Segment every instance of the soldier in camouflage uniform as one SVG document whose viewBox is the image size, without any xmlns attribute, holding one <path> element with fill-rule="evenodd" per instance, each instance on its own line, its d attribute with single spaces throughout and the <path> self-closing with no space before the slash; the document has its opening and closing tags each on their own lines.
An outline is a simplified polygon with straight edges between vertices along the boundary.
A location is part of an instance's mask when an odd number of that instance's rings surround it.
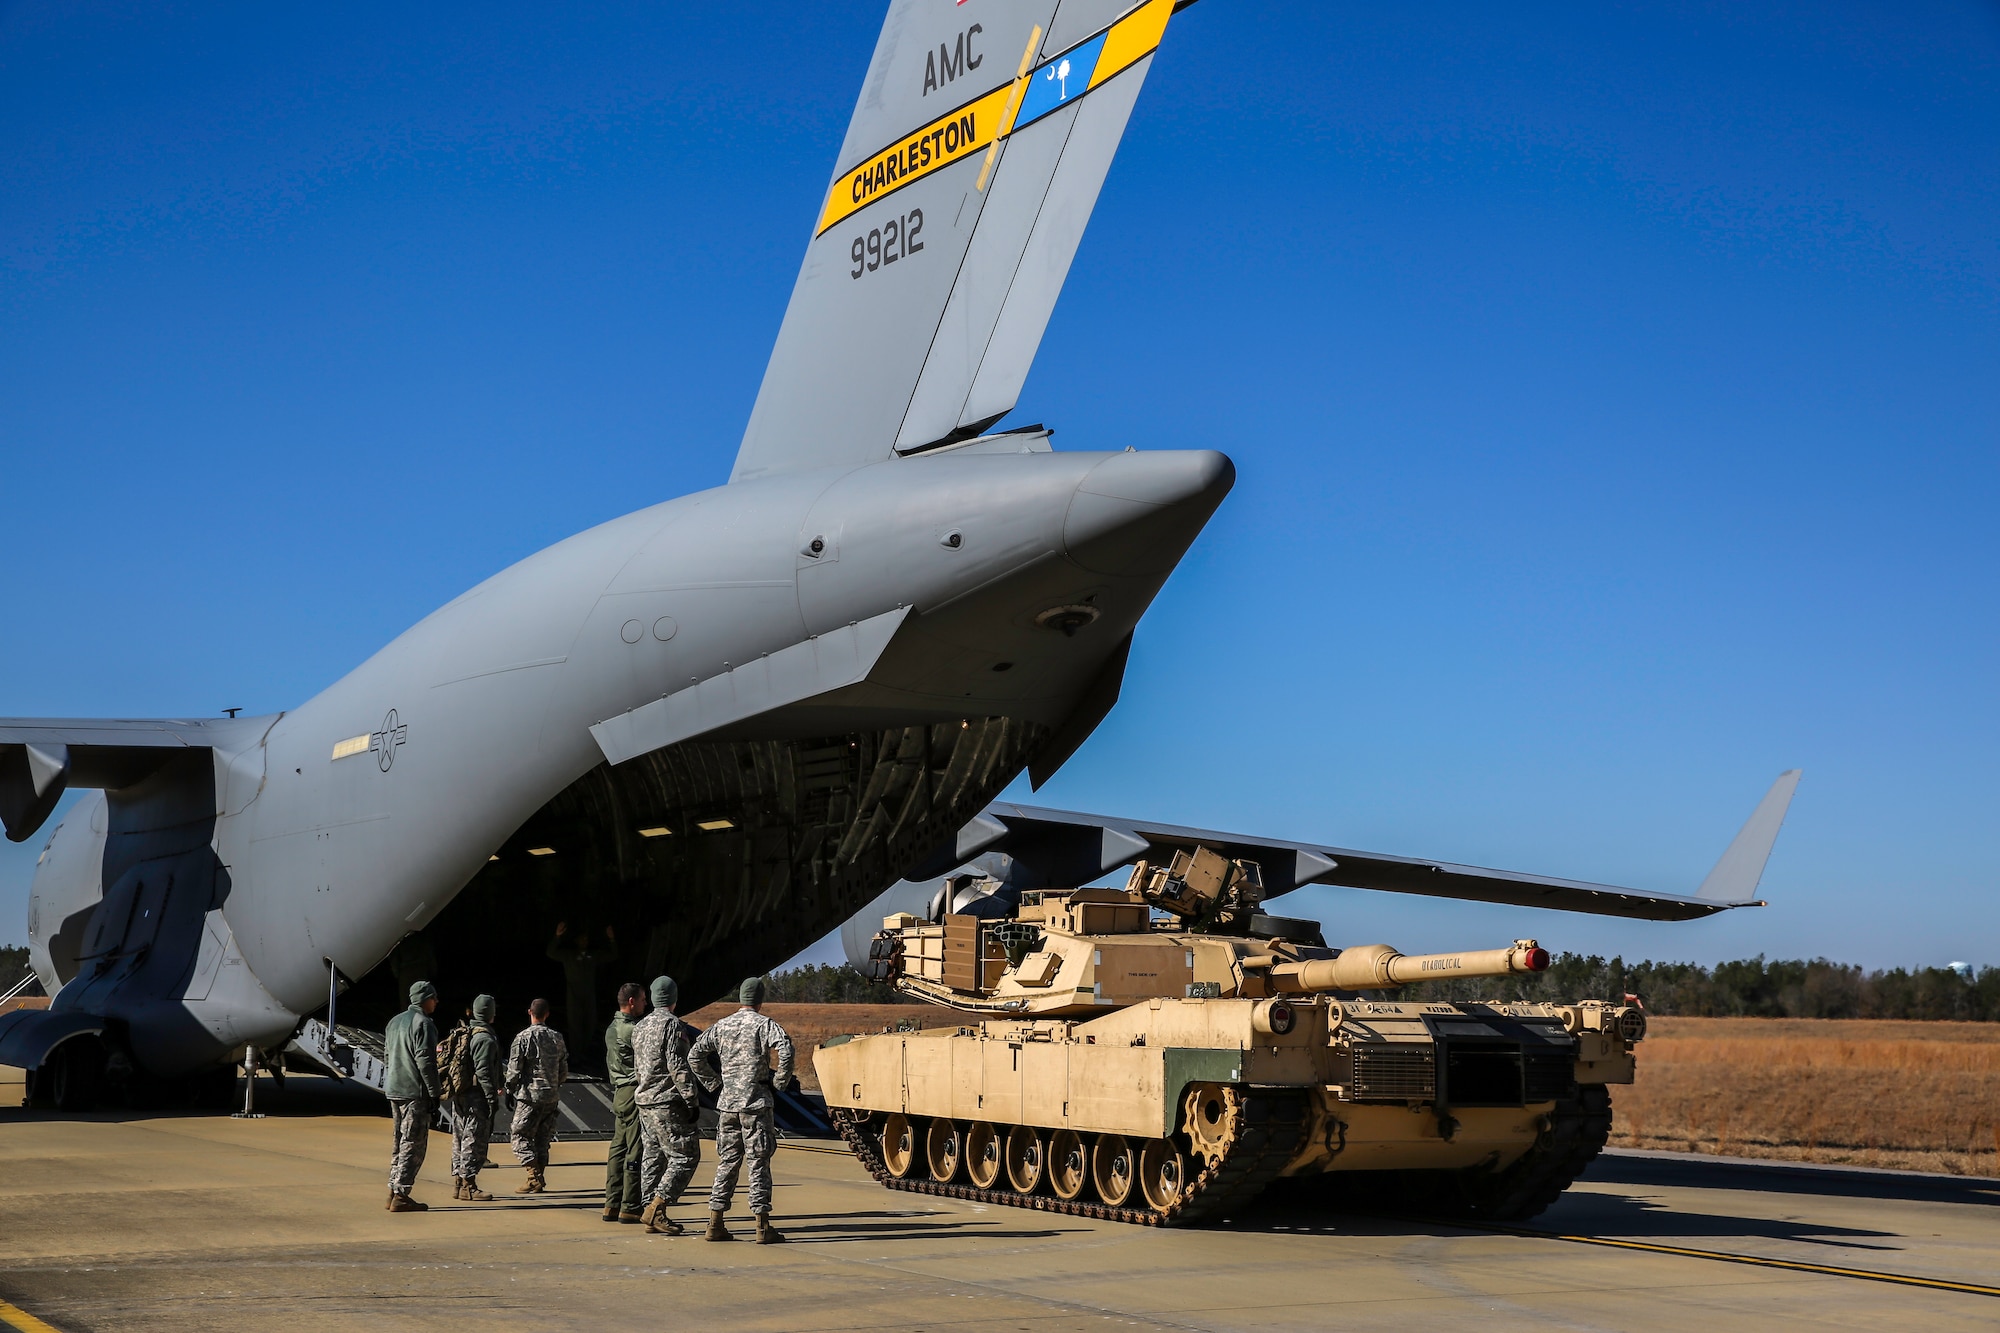
<svg viewBox="0 0 2000 1333">
<path fill-rule="evenodd" d="M 749 1166 L 749 1205 L 757 1220 L 757 1242 L 767 1244 L 785 1240 L 771 1225 L 772 1189 L 770 1160 L 775 1148 L 773 1077 L 768 1055 L 777 1052 L 776 1087 L 789 1087 L 793 1079 L 794 1053 L 791 1041 L 780 1026 L 760 1012 L 766 985 L 760 977 L 744 980 L 739 991 L 740 1009 L 710 1026 L 691 1048 L 690 1063 L 703 1085 L 718 1092 L 718 1161 L 710 1198 L 710 1225 L 705 1239 L 717 1242 L 735 1239 L 724 1227 L 724 1216 L 733 1197 L 739 1171 L 747 1159 Z"/>
<path fill-rule="evenodd" d="M 438 1003 L 436 990 L 428 981 L 418 980 L 409 987 L 410 1007 L 390 1020 L 384 1032 L 385 1093 L 391 1104 L 394 1140 L 387 1209 L 392 1212 L 425 1211 L 427 1206 L 409 1196 L 426 1155 L 433 1113 L 441 1090 L 436 1054 L 439 1037 L 430 1015 Z"/>
<path fill-rule="evenodd" d="M 678 1203 L 700 1159 L 700 1138 L 697 1082 L 687 1058 L 696 1032 L 673 1013 L 678 997 L 675 980 L 661 975 L 651 983 L 652 1012 L 635 1026 L 632 1043 L 637 1079 L 635 1095 L 644 1147 L 643 1196 L 647 1201 L 642 1217 L 650 1233 L 677 1235 L 684 1233 L 682 1225 L 665 1217 L 665 1209 Z"/>
<path fill-rule="evenodd" d="M 505 1077 L 497 1039 L 492 1025 L 497 1020 L 497 1001 L 490 995 L 479 995 L 473 1000 L 469 1050 L 474 1082 L 448 1101 L 453 1137 L 453 1174 L 457 1186 L 455 1198 L 465 1201 L 487 1201 L 492 1195 L 477 1188 L 477 1175 L 485 1164 L 493 1122 L 500 1105 L 500 1093 Z"/>
<path fill-rule="evenodd" d="M 510 1134 L 515 1155 L 528 1172 L 528 1179 L 515 1192 L 526 1194 L 545 1192 L 545 1172 L 558 1118 L 559 1088 L 568 1075 L 568 1052 L 562 1036 L 547 1025 L 550 1008 L 547 999 L 536 998 L 529 1007 L 530 1026 L 517 1034 L 512 1044 L 506 1071 L 506 1086 L 516 1101 Z"/>
</svg>

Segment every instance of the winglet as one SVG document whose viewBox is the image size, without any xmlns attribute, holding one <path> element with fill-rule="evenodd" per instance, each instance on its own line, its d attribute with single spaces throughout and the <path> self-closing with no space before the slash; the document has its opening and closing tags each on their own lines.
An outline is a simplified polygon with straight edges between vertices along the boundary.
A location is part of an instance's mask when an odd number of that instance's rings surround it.
<svg viewBox="0 0 2000 1333">
<path fill-rule="evenodd" d="M 1699 888 L 1696 897 L 1737 906 L 1751 903 L 1803 770 L 1794 769 L 1781 773 Z"/>
</svg>

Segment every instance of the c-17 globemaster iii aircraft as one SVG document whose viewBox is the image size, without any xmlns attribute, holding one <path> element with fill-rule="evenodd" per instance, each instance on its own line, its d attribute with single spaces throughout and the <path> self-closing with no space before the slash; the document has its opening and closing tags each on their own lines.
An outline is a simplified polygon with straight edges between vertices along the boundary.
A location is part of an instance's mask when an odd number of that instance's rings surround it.
<svg viewBox="0 0 2000 1333">
<path fill-rule="evenodd" d="M 550 956 L 583 973 L 583 1003 L 601 1004 L 621 977 L 670 971 L 696 1006 L 824 936 L 879 896 L 978 859 L 1015 887 L 1082 883 L 1158 848 L 1201 842 L 1261 861 L 1267 897 L 1317 882 L 1673 920 L 1750 902 L 1796 775 L 1782 777 L 1703 890 L 1690 898 L 992 803 L 1023 770 L 1040 787 L 1115 704 L 1135 625 L 1232 484 L 1233 464 L 1218 451 L 1053 451 L 1045 428 L 993 429 L 1012 409 L 1176 0 L 892 0 L 728 485 L 651 506 L 563 541 L 471 588 L 300 707 L 262 718 L 0 720 L 0 819 L 15 842 L 34 836 L 68 788 L 90 789 L 51 835 L 33 880 L 30 955 L 53 1004 L 0 1017 L 0 1062 L 33 1070 L 43 1099 L 81 1106 L 111 1077 L 157 1083 L 228 1066 L 247 1047 L 276 1051 L 336 992 L 388 976 L 391 951 L 415 946 L 446 993 L 557 994 Z M 581 1037 L 602 1019 L 593 1012 L 561 1016 Z"/>
</svg>

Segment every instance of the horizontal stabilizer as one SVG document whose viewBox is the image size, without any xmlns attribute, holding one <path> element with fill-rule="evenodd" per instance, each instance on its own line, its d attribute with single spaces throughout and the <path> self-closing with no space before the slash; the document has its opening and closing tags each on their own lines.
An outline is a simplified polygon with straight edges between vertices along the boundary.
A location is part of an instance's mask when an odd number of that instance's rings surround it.
<svg viewBox="0 0 2000 1333">
<path fill-rule="evenodd" d="M 1697 898 L 1729 905 L 1743 905 L 1752 901 L 1802 773 L 1796 769 L 1781 773 L 1697 891 Z"/>
<path fill-rule="evenodd" d="M 268 725 L 268 719 L 12 719 L 0 719 L 0 820 L 10 841 L 23 842 L 38 830 L 68 788 L 117 789 L 144 780 L 172 758 L 189 749 L 214 748 L 250 728 Z"/>
<path fill-rule="evenodd" d="M 1652 920 L 1691 920 L 1755 902 L 1752 896 L 1799 775 L 1793 770 L 1779 778 L 1700 891 L 1692 897 L 1640 889 L 1135 820 L 1005 803 L 991 804 L 956 845 L 1012 856 L 1030 874 L 1021 887 L 1074 885 L 1144 857 L 1162 857 L 1200 843 L 1232 858 L 1259 862 L 1268 899 L 1311 883 Z M 938 874 L 950 853 L 942 849 L 924 868 Z M 1005 836 L 994 836 L 995 824 L 1005 827 Z"/>
</svg>

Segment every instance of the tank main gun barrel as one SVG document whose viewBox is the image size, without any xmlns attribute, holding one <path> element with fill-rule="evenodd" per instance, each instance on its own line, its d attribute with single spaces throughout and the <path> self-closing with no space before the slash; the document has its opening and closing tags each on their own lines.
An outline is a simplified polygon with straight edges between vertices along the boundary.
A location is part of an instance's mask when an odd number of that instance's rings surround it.
<svg viewBox="0 0 2000 1333">
<path fill-rule="evenodd" d="M 1387 945 L 1366 945 L 1343 950 L 1336 958 L 1281 964 L 1271 969 L 1273 988 L 1288 993 L 1389 988 L 1426 980 L 1465 977 L 1501 977 L 1547 970 L 1550 956 L 1533 940 L 1517 940 L 1510 948 L 1446 954 L 1406 955 Z"/>
</svg>

